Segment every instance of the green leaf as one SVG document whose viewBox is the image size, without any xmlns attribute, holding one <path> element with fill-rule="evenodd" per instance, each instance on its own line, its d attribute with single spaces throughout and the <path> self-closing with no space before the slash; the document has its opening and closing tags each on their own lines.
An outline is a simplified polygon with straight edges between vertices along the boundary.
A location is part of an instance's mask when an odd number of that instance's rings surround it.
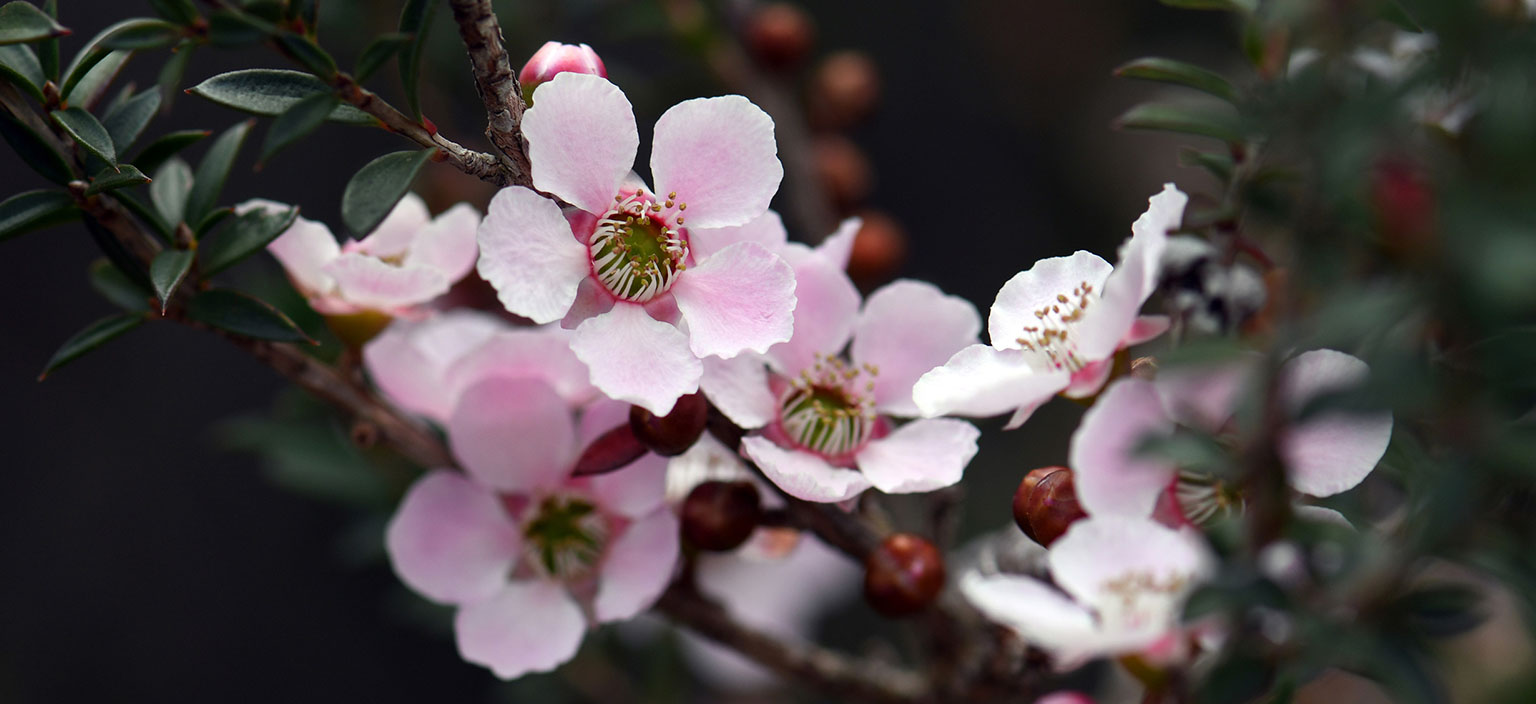
<svg viewBox="0 0 1536 704">
<path fill-rule="evenodd" d="M 360 236 L 370 233 L 406 193 L 420 168 L 435 153 L 434 149 L 416 151 L 403 151 L 384 155 L 367 164 L 354 175 L 345 188 L 341 203 L 343 220 L 354 233 Z"/>
<path fill-rule="evenodd" d="M 159 19 L 147 18 L 130 18 L 109 26 L 93 37 L 71 62 L 64 74 L 64 80 L 61 86 L 61 93 L 67 97 L 73 89 L 96 64 L 106 59 L 110 53 L 119 50 L 130 50 L 138 47 L 131 46 L 119 47 L 112 46 L 113 42 L 123 40 L 130 44 L 143 40 L 146 32 L 152 33 L 170 27 L 172 31 L 179 33 L 180 29 Z"/>
<path fill-rule="evenodd" d="M 197 168 L 187 200 L 184 218 L 187 223 L 200 223 L 214 208 L 237 155 L 252 125 L 249 120 L 235 125 L 215 139 Z"/>
<path fill-rule="evenodd" d="M 17 0 L 0 7 L 0 44 L 12 44 L 26 42 L 32 42 L 70 34 L 70 30 L 60 25 L 49 15 L 30 3 Z"/>
<path fill-rule="evenodd" d="M 178 45 L 163 65 L 157 77 L 157 86 L 162 98 L 161 102 L 163 110 L 168 110 L 178 92 L 187 68 L 192 60 L 197 44 L 189 39 Z"/>
<path fill-rule="evenodd" d="M 73 220 L 79 216 L 73 200 L 69 194 L 53 190 L 35 190 L 14 195 L 0 203 L 0 241 L 43 228 Z"/>
<path fill-rule="evenodd" d="M 122 164 L 115 168 L 109 168 L 97 174 L 93 179 L 86 191 L 86 195 L 94 195 L 104 191 L 117 189 L 150 182 L 150 178 L 146 176 L 135 166 L 128 164 Z"/>
<path fill-rule="evenodd" d="M 38 43 L 38 58 L 46 78 L 50 80 L 57 80 L 60 68 L 60 57 L 59 53 L 60 41 L 56 36 Z M 57 10 L 57 0 L 44 0 L 43 12 L 56 21 L 58 15 Z"/>
<path fill-rule="evenodd" d="M 1223 182 L 1230 181 L 1235 165 L 1231 155 L 1204 151 L 1188 147 L 1181 147 L 1178 154 L 1179 163 L 1184 166 L 1204 168 L 1219 180 Z"/>
<path fill-rule="evenodd" d="M 285 210 L 271 210 L 257 207 L 235 216 L 228 226 L 199 243 L 199 254 L 204 278 L 218 273 L 260 250 L 290 227 L 296 219 L 300 210 L 296 207 L 290 207 Z"/>
<path fill-rule="evenodd" d="M 151 292 L 137 284 L 105 258 L 93 260 L 88 272 L 88 279 L 91 287 L 108 301 L 130 312 L 147 312 L 151 309 L 149 300 L 152 296 Z"/>
<path fill-rule="evenodd" d="M 38 173 L 49 180 L 62 185 L 67 183 L 73 179 L 70 165 L 63 155 L 54 149 L 54 142 L 42 137 L 28 125 L 17 120 L 4 110 L 0 110 L 0 134 L 16 153 L 21 162 L 31 167 Z"/>
<path fill-rule="evenodd" d="M 1204 10 L 1214 10 L 1234 12 L 1245 14 L 1250 14 L 1257 9 L 1258 0 L 1161 0 L 1162 4 L 1183 9 Z"/>
<path fill-rule="evenodd" d="M 355 80 L 359 83 L 363 82 L 380 68 L 392 57 L 408 45 L 413 39 L 412 35 L 401 33 L 389 33 L 375 38 L 363 51 L 358 60 L 353 73 Z"/>
<path fill-rule="evenodd" d="M 63 93 L 64 102 L 69 105 L 87 108 L 93 106 L 120 71 L 133 52 L 129 50 L 117 50 L 109 53 L 82 76 L 71 89 Z"/>
<path fill-rule="evenodd" d="M 101 45 L 111 50 L 128 49 L 152 49 L 170 45 L 182 37 L 182 29 L 178 25 L 158 19 L 140 19 L 121 27 L 110 36 L 103 39 Z"/>
<path fill-rule="evenodd" d="M 215 289 L 201 292 L 187 306 L 188 317 L 218 329 L 253 338 L 287 342 L 317 343 L 306 335 L 286 316 L 265 302 L 231 290 Z"/>
<path fill-rule="evenodd" d="M 297 102 L 316 93 L 333 93 L 332 89 L 314 76 L 302 72 L 273 69 L 246 69 L 216 75 L 191 88 L 190 92 L 227 107 L 262 116 L 277 116 L 288 110 Z M 375 118 L 349 105 L 339 105 L 328 117 L 330 121 L 362 125 L 376 125 Z"/>
<path fill-rule="evenodd" d="M 168 307 L 170 300 L 190 269 L 195 257 L 195 252 L 190 250 L 166 249 L 157 254 L 150 267 L 150 279 L 154 287 L 156 295 L 160 302 L 160 310 L 163 315 Z"/>
<path fill-rule="evenodd" d="M 203 130 L 191 130 L 171 133 L 158 138 L 143 149 L 132 161 L 143 170 L 152 173 L 156 172 L 166 161 L 187 147 L 211 135 L 211 132 Z"/>
<path fill-rule="evenodd" d="M 193 230 L 199 238 L 204 234 L 210 231 L 229 216 L 233 214 L 233 208 L 227 206 L 215 208 L 195 223 L 187 223 L 193 226 Z"/>
<path fill-rule="evenodd" d="M 1238 119 L 1233 114 L 1193 106 L 1173 105 L 1161 103 L 1146 103 L 1132 108 L 1117 119 L 1116 126 L 1122 129 L 1140 129 L 1166 131 L 1209 137 L 1229 142 L 1239 142 L 1243 140 L 1242 128 Z"/>
<path fill-rule="evenodd" d="M 163 219 L 153 206 L 120 190 L 112 192 L 111 196 L 131 212 L 145 225 L 151 228 L 159 237 L 163 243 L 169 243 L 172 238 L 172 228 Z"/>
<path fill-rule="evenodd" d="M 182 25 L 191 25 L 199 19 L 199 14 L 191 0 L 150 0 L 150 4 L 159 16 Z"/>
<path fill-rule="evenodd" d="M 66 341 L 52 356 L 38 377 L 39 382 L 44 380 L 50 373 L 123 334 L 139 326 L 145 319 L 142 315 L 123 313 L 101 319 L 93 323 Z"/>
<path fill-rule="evenodd" d="M 277 42 L 290 57 L 321 79 L 329 79 L 337 74 L 337 65 L 332 57 L 306 36 L 292 34 L 283 34 L 278 37 Z"/>
<path fill-rule="evenodd" d="M 157 91 L 145 91 L 134 96 L 123 103 L 108 110 L 102 121 L 110 136 L 115 149 L 118 154 L 126 153 L 128 149 L 139 137 L 159 108 L 161 97 Z"/>
<path fill-rule="evenodd" d="M 141 262 L 123 246 L 113 233 L 102 226 L 94 218 L 86 217 L 81 220 L 100 251 L 127 277 L 140 284 L 146 289 L 151 289 L 147 275 Z"/>
<path fill-rule="evenodd" d="M 215 46 L 234 47 L 250 44 L 261 41 L 270 35 L 277 34 L 279 30 L 276 26 L 252 16 L 238 11 L 221 9 L 213 11 L 208 17 L 209 28 L 208 32 L 209 42 Z"/>
<path fill-rule="evenodd" d="M 20 88 L 37 101 L 43 102 L 42 86 L 46 81 L 41 64 L 31 49 L 23 45 L 0 45 L 0 77 Z"/>
<path fill-rule="evenodd" d="M 193 176 L 191 168 L 186 162 L 178 157 L 171 157 L 154 174 L 150 189 L 151 200 L 164 223 L 174 230 L 177 224 L 184 222 L 185 218 L 187 200 L 193 183 Z"/>
<path fill-rule="evenodd" d="M 1212 71 L 1187 63 L 1166 58 L 1148 57 L 1131 61 L 1115 69 L 1114 74 L 1119 77 L 1132 78 L 1177 84 L 1196 89 L 1230 102 L 1236 102 L 1236 93 L 1225 77 Z"/>
<path fill-rule="evenodd" d="M 266 134 L 259 162 L 264 163 L 282 149 L 298 141 L 321 125 L 340 103 L 340 99 L 333 94 L 325 93 L 317 93 L 301 100 L 279 116 L 271 125 Z"/>
<path fill-rule="evenodd" d="M 61 127 L 86 151 L 115 166 L 117 162 L 114 146 L 110 135 L 104 126 L 92 115 L 83 108 L 73 107 L 55 111 L 51 114 L 55 122 Z"/>
<path fill-rule="evenodd" d="M 421 61 L 433 18 L 434 0 L 407 0 L 402 11 L 399 27 L 399 33 L 412 35 L 412 39 L 403 50 L 398 63 L 400 75 L 406 96 L 410 115 L 418 121 L 421 117 L 418 88 Z"/>
</svg>

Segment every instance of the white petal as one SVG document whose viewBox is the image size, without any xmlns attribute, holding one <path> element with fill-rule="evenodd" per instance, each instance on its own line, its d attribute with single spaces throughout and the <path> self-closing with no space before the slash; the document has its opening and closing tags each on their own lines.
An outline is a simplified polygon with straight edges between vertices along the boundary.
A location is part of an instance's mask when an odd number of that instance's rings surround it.
<svg viewBox="0 0 1536 704">
<path fill-rule="evenodd" d="M 824 503 L 832 503 L 844 501 L 858 495 L 871 486 L 869 480 L 859 471 L 837 467 L 808 452 L 784 449 L 765 438 L 752 436 L 742 439 L 742 452 L 757 464 L 766 476 L 787 493 L 803 500 Z"/>
<path fill-rule="evenodd" d="M 874 487 L 885 493 L 903 493 L 924 492 L 953 485 L 960 480 L 967 465 L 977 452 L 978 430 L 969 423 L 955 419 L 941 418 L 916 420 L 905 424 L 890 435 L 870 442 L 856 457 L 859 469 Z"/>
<path fill-rule="evenodd" d="M 1142 518 L 1151 515 L 1158 497 L 1174 479 L 1175 468 L 1162 460 L 1137 458 L 1136 449 L 1146 438 L 1171 433 L 1172 427 L 1150 382 L 1134 378 L 1123 378 L 1110 386 L 1084 415 L 1071 440 L 1068 465 L 1074 470 L 1075 490 L 1085 510 L 1091 515 L 1116 515 Z"/>
<path fill-rule="evenodd" d="M 872 364 L 878 371 L 873 380 L 876 408 L 882 412 L 909 418 L 921 412 L 912 399 L 912 388 L 921 376 L 944 363 L 967 346 L 976 343 L 981 326 L 979 314 L 966 299 L 947 295 L 929 283 L 910 280 L 898 280 L 875 291 L 866 301 L 855 326 L 850 356 L 854 364 Z"/>
</svg>

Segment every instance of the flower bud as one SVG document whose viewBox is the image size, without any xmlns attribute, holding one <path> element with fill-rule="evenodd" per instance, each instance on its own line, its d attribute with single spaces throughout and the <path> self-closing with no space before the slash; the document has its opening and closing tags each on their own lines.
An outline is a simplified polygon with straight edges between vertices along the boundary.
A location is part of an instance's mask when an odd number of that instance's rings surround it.
<svg viewBox="0 0 1536 704">
<path fill-rule="evenodd" d="M 879 99 L 881 90 L 879 72 L 873 60 L 862 52 L 849 50 L 835 53 L 827 57 L 816 69 L 810 81 L 808 107 L 810 119 L 814 127 L 825 129 L 843 129 L 861 121 L 872 113 Z"/>
<path fill-rule="evenodd" d="M 799 65 L 810 51 L 814 42 L 815 31 L 811 20 L 803 10 L 791 3 L 773 2 L 761 6 L 749 17 L 745 30 L 745 43 L 756 60 L 766 67 L 778 70 L 787 70 Z"/>
<path fill-rule="evenodd" d="M 583 451 L 572 472 L 572 476 L 585 476 L 603 474 L 621 469 L 643 456 L 647 449 L 635 435 L 629 424 L 623 424 L 608 431 L 591 442 Z"/>
<path fill-rule="evenodd" d="M 1059 466 L 1050 466 L 1035 469 L 1029 472 L 1021 482 L 1013 498 L 1012 507 L 1015 522 L 1025 535 L 1033 540 L 1039 542 L 1030 525 L 1028 512 L 1034 489 L 1044 477 L 1067 468 Z"/>
<path fill-rule="evenodd" d="M 519 73 L 518 80 L 526 101 L 531 104 L 531 97 L 535 88 L 540 84 L 550 80 L 559 73 L 566 72 L 595 75 L 606 78 L 607 74 L 604 63 L 594 50 L 586 44 L 573 45 L 550 41 L 544 44 L 529 60 Z"/>
<path fill-rule="evenodd" d="M 739 547 L 751 537 L 761 518 L 761 504 L 759 492 L 751 482 L 739 481 L 732 482 L 706 481 L 693 488 L 683 502 L 680 511 L 681 533 L 686 541 L 702 550 L 727 551 Z"/>
<path fill-rule="evenodd" d="M 865 558 L 864 592 L 866 599 L 875 610 L 887 616 L 901 616 L 919 611 L 935 600 L 945 584 L 945 569 L 942 555 L 932 543 L 913 534 L 899 533 L 887 538 Z"/>
<path fill-rule="evenodd" d="M 850 254 L 847 270 L 850 278 L 863 290 L 871 290 L 893 279 L 900 270 L 907 252 L 907 235 L 899 223 L 893 218 L 880 211 L 863 211 L 858 214 L 863 223 L 855 238 Z"/>
<path fill-rule="evenodd" d="M 1025 479 L 1016 493 L 1013 505 L 1015 520 L 1030 538 L 1047 547 L 1067 531 L 1072 523 L 1086 516 L 1075 495 L 1072 470 L 1062 467 L 1048 467 L 1032 471 Z"/>
<path fill-rule="evenodd" d="M 660 455 L 670 457 L 684 453 L 698 440 L 705 428 L 708 417 L 708 404 L 701 392 L 681 396 L 667 416 L 658 417 L 638 405 L 631 408 L 630 427 L 635 435 L 646 447 Z"/>
</svg>

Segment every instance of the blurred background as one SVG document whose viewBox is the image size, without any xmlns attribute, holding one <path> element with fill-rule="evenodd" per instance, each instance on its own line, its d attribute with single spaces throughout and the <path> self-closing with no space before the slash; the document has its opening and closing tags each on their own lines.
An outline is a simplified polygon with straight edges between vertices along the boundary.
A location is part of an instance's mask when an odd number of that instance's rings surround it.
<svg viewBox="0 0 1536 704">
<path fill-rule="evenodd" d="M 0 340 L 0 466 L 5 468 L 0 505 L 0 702 L 605 701 L 603 686 L 617 686 L 636 700 L 721 701 L 692 679 L 674 651 L 605 632 L 589 639 L 586 649 L 619 656 L 580 659 L 559 673 L 506 685 L 456 656 L 441 613 L 402 589 L 382 559 L 381 530 L 393 490 L 351 455 L 326 456 L 325 444 L 344 431 L 288 393 L 279 376 L 214 336 L 173 325 L 149 325 L 38 383 L 37 373 L 62 340 L 113 308 L 86 286 L 86 268 L 99 254 L 80 224 L 71 224 L 9 241 L 0 250 Z M 889 0 L 881 3 L 805 3 L 815 34 L 804 63 L 773 78 L 811 109 L 811 170 L 831 188 L 838 215 L 863 214 L 877 230 L 870 282 L 896 275 L 924 279 L 974 302 L 983 315 L 1001 284 L 1037 259 L 1087 249 L 1111 260 L 1149 196 L 1171 179 L 1193 194 L 1209 185 L 1202 172 L 1176 166 L 1176 138 L 1113 131 L 1112 118 L 1158 89 L 1109 77 L 1115 65 L 1156 53 L 1217 67 L 1238 62 L 1238 50 L 1224 14 L 1180 12 L 1141 0 L 1049 0 L 943 3 Z M 635 106 L 644 146 L 656 117 L 679 100 L 741 91 L 718 80 L 677 29 L 676 3 L 551 0 L 496 3 L 515 65 L 548 40 L 592 44 Z M 330 125 L 257 171 L 252 141 L 230 181 L 226 200 L 262 197 L 294 204 L 340 233 L 339 198 L 350 175 L 375 156 L 411 145 L 383 131 Z M 1019 432 L 1000 433 L 1001 421 L 983 422 L 982 452 L 966 473 L 965 536 L 1008 524 L 1012 490 L 1031 467 L 1063 463 L 1080 408 L 1058 399 Z M 481 108 L 447 8 L 440 5 L 423 71 L 423 110 L 452 140 L 486 150 Z M 399 2 L 325 0 L 320 41 L 346 67 L 373 35 L 395 30 Z M 151 12 L 147 3 L 65 0 L 59 19 L 75 33 L 62 42 L 66 58 L 108 23 Z M 855 599 L 821 625 L 831 643 L 862 650 L 894 637 Z M 429 164 L 416 186 L 436 210 L 463 199 L 484 207 L 490 188 L 441 164 Z M 183 128 L 223 129 L 246 117 L 184 94 L 144 139 Z M 237 67 L 288 67 L 274 51 L 201 49 L 182 87 Z M 276 415 L 309 423 L 318 445 L 286 463 L 240 450 L 300 443 L 261 418 Z M 276 300 L 296 301 L 271 259 L 260 255 L 233 272 L 233 279 Z M 828 90 L 867 91 L 877 100 L 867 117 L 827 116 Z M 44 185 L 31 170 L 8 160 L 0 178 L 5 194 Z M 149 51 L 129 62 L 125 76 L 151 86 L 166 53 Z M 370 79 L 369 88 L 403 106 L 392 67 Z M 827 88 L 872 66 L 875 83 Z M 793 231 L 792 238 L 819 238 L 824 232 Z M 314 475 L 291 471 L 308 462 Z"/>
</svg>

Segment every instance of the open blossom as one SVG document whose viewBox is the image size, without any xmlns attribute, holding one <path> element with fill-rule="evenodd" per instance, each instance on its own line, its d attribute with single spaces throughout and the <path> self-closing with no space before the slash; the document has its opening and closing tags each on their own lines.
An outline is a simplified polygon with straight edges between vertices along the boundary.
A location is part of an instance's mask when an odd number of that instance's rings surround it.
<svg viewBox="0 0 1536 704">
<path fill-rule="evenodd" d="M 1158 285 L 1158 265 L 1170 231 L 1178 226 L 1188 197 L 1170 184 L 1150 199 L 1150 208 L 1132 224 L 1133 235 L 1121 248 L 1117 267 L 1088 252 L 1040 260 L 1030 270 L 1019 273 L 1002 287 L 991 309 L 988 326 L 991 345 L 976 344 L 959 351 L 942 366 L 923 376 L 913 394 L 925 416 L 952 414 L 982 417 L 1012 412 L 1009 428 L 1019 427 L 1037 408 L 1059 392 L 1074 399 L 1095 395 L 1109 377 L 1117 350 L 1154 338 L 1167 329 L 1168 321 L 1163 316 L 1139 316 L 1140 308 Z"/>
<path fill-rule="evenodd" d="M 1060 591 L 1040 580 L 1023 575 L 967 573 L 961 580 L 960 590 L 984 615 L 1016 631 L 1025 640 L 1052 653 L 1059 668 L 1070 668 L 1092 657 L 1140 653 L 1163 659 L 1181 658 L 1184 642 L 1179 623 L 1184 600 L 1193 589 L 1214 574 L 1214 558 L 1194 531 L 1176 531 L 1146 519 L 1117 516 L 1097 516 L 1077 522 L 1048 549 L 1049 574 Z"/>
<path fill-rule="evenodd" d="M 687 100 L 669 109 L 655 125 L 651 166 L 656 188 L 650 191 L 630 173 L 638 147 L 638 132 L 629 102 L 616 86 L 597 76 L 563 72 L 539 87 L 524 122 L 534 186 L 575 206 L 569 221 L 554 202 L 527 188 L 511 187 L 496 194 L 479 234 L 481 275 L 492 284 L 508 310 L 543 324 L 559 320 L 575 330 L 571 348 L 589 368 L 592 382 L 610 397 L 639 405 L 660 416 L 668 412 L 679 397 L 697 390 L 704 357 L 730 358 L 744 351 L 762 352 L 789 338 L 796 299 L 794 273 L 777 255 L 754 241 L 715 247 L 716 229 L 741 226 L 764 214 L 782 176 L 770 117 L 742 96 Z"/>
<path fill-rule="evenodd" d="M 794 336 L 761 356 L 744 355 L 731 360 L 709 360 L 702 388 L 719 409 L 742 427 L 761 431 L 742 440 L 742 452 L 756 462 L 767 477 L 790 495 L 809 501 L 834 502 L 849 499 L 872 486 L 888 493 L 928 491 L 957 482 L 977 448 L 975 426 L 955 419 L 923 419 L 897 425 L 890 416 L 917 416 L 911 386 L 920 375 L 976 338 L 980 327 L 979 315 L 969 303 L 922 282 L 901 280 L 881 288 L 863 302 L 839 264 L 841 232 L 832 245 L 818 252 L 800 245 L 785 245 L 780 251 L 794 265 L 800 303 L 795 312 Z M 842 230 L 857 231 L 857 222 Z"/>
<path fill-rule="evenodd" d="M 339 244 L 325 224 L 298 217 L 290 228 L 268 245 L 268 249 L 279 261 L 296 287 L 305 295 L 314 309 L 329 316 L 369 310 L 398 314 L 440 296 L 473 268 L 477 254 L 475 236 L 481 218 L 469 204 L 459 204 L 432 219 L 423 201 L 414 194 L 407 194 L 368 237 Z M 248 201 L 236 210 L 282 207 L 265 201 Z"/>
<path fill-rule="evenodd" d="M 1070 461 L 1075 471 L 1077 495 L 1090 515 L 1148 516 L 1160 497 L 1172 487 L 1184 514 L 1196 522 L 1242 506 L 1243 496 L 1217 479 L 1184 472 L 1168 461 L 1136 455 L 1135 449 L 1146 437 L 1170 434 L 1179 425 L 1218 435 L 1229 425 L 1237 409 L 1239 393 L 1253 381 L 1253 360 L 1246 359 L 1213 368 L 1194 370 L 1161 370 L 1156 382 L 1128 377 L 1113 384 L 1084 416 L 1071 441 Z M 1373 470 L 1389 443 L 1393 421 L 1389 412 L 1356 413 L 1339 409 L 1312 413 L 1285 427 L 1278 439 L 1278 451 L 1286 466 L 1288 483 L 1298 492 L 1322 498 L 1354 488 Z M 1312 350 L 1296 356 L 1279 369 L 1278 391 L 1287 411 L 1297 416 L 1313 399 L 1359 386 L 1370 372 L 1365 362 L 1335 350 Z"/>
</svg>

